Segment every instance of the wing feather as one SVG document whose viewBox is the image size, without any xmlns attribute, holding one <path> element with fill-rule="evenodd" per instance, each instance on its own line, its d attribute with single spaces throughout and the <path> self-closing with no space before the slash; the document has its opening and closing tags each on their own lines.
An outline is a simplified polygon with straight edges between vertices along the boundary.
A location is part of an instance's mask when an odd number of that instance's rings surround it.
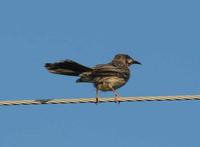
<svg viewBox="0 0 200 147">
<path fill-rule="evenodd" d="M 102 65 L 97 65 L 94 69 L 92 73 L 92 76 L 112 76 L 123 77 L 127 77 L 129 74 L 129 69 L 127 68 L 122 68 L 114 66 L 111 64 L 100 64 Z"/>
</svg>

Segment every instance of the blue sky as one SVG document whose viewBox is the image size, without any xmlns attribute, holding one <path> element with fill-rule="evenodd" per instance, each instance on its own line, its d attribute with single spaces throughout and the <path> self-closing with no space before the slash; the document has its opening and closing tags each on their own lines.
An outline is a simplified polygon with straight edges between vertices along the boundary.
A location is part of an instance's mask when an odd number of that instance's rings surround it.
<svg viewBox="0 0 200 147">
<path fill-rule="evenodd" d="M 160 0 L 126 0 L 122 1 L 106 0 L 97 1 L 87 0 L 56 0 L 36 0 L 32 1 L 18 0 L 1 0 L 0 5 L 0 65 L 1 69 L 0 84 L 0 100 L 33 99 L 66 98 L 95 97 L 95 90 L 91 84 L 75 84 L 76 78 L 50 74 L 43 68 L 44 63 L 67 59 L 72 59 L 88 66 L 109 62 L 116 53 L 126 53 L 143 63 L 143 66 L 131 66 L 132 76 L 128 83 L 118 91 L 123 96 L 175 95 L 199 94 L 200 90 L 199 68 L 200 58 L 200 31 L 199 8 L 200 2 L 196 0 L 170 0 L 166 1 Z M 154 147 L 200 147 L 199 137 L 200 133 L 199 102 L 194 101 L 180 102 L 156 102 L 122 103 L 120 105 L 112 103 L 95 105 L 93 104 L 24 106 L 0 107 L 1 124 L 0 129 L 0 147 L 25 147 L 46 146 L 50 147 L 59 146 L 93 146 L 97 147 L 108 146 L 123 147 L 121 146 Z M 113 93 L 101 93 L 101 97 L 110 97 Z"/>
</svg>

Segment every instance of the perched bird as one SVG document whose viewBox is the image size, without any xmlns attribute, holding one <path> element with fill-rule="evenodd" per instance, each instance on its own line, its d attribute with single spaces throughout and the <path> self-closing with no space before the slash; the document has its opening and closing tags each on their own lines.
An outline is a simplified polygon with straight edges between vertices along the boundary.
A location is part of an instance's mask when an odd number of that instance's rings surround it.
<svg viewBox="0 0 200 147">
<path fill-rule="evenodd" d="M 99 101 L 99 90 L 104 91 L 112 91 L 115 95 L 115 100 L 116 102 L 120 102 L 120 96 L 118 92 L 115 90 L 123 86 L 129 80 L 130 74 L 129 66 L 133 64 L 141 64 L 141 63 L 135 60 L 128 55 L 124 54 L 117 54 L 110 63 L 97 65 L 93 68 L 87 67 L 76 62 L 68 59 L 63 61 L 52 63 L 46 63 L 45 66 L 48 70 L 50 73 L 66 75 L 71 76 L 77 76 L 81 77 L 75 82 L 84 82 L 93 83 L 96 89 L 96 103 L 100 102 Z"/>
</svg>

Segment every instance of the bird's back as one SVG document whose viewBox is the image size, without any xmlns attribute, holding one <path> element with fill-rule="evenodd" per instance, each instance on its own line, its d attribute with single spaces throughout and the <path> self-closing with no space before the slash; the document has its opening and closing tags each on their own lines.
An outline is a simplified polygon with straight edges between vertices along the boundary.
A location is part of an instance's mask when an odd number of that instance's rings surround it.
<svg viewBox="0 0 200 147">
<path fill-rule="evenodd" d="M 90 82 L 96 84 L 100 83 L 103 80 L 107 80 L 119 81 L 121 83 L 125 84 L 128 80 L 130 76 L 130 71 L 128 67 L 122 66 L 117 66 L 112 64 L 114 63 L 110 63 L 106 64 L 100 64 L 95 66 L 91 72 L 86 72 L 81 74 L 80 76 L 81 78 L 76 81 L 79 82 Z M 123 81 L 121 80 L 122 78 L 123 80 Z"/>
</svg>

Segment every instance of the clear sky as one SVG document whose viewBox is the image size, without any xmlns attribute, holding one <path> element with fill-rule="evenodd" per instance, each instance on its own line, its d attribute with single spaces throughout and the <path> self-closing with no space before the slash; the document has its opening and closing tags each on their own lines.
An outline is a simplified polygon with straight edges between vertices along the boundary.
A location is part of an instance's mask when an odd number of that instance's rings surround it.
<svg viewBox="0 0 200 147">
<path fill-rule="evenodd" d="M 95 88 L 89 84 L 75 84 L 76 78 L 50 74 L 43 67 L 44 63 L 57 61 L 65 59 L 72 59 L 88 66 L 109 62 L 116 53 L 126 53 L 144 64 L 141 66 L 131 66 L 132 76 L 128 83 L 118 91 L 122 96 L 179 95 L 200 94 L 200 21 L 199 17 L 200 11 L 200 2 L 195 0 L 103 0 L 99 1 L 91 0 L 0 0 L 0 65 L 1 69 L 0 84 L 0 100 L 30 99 L 69 98 L 95 97 Z M 156 102 L 122 103 L 120 105 L 113 103 L 95 105 L 95 104 L 21 106 L 0 107 L 0 147 L 34 147 L 39 146 L 56 147 L 68 147 L 91 146 L 100 147 L 104 146 L 119 147 L 200 147 L 200 124 L 200 101 L 183 101 L 181 102 Z M 101 93 L 101 97 L 110 97 L 113 93 Z"/>
</svg>

